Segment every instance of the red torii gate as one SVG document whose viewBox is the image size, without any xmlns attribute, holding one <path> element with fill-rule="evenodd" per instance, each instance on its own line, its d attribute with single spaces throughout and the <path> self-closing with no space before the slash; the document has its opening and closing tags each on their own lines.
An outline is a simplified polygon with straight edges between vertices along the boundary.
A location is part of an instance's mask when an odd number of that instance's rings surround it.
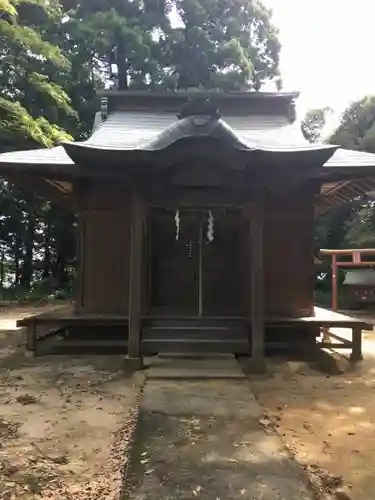
<svg viewBox="0 0 375 500">
<path fill-rule="evenodd" d="M 338 302 L 337 271 L 339 267 L 351 268 L 366 267 L 375 267 L 375 260 L 371 261 L 363 259 L 363 256 L 373 255 L 375 259 L 375 248 L 371 249 L 321 249 L 319 254 L 326 255 L 330 255 L 332 259 L 331 261 L 332 279 L 332 310 L 337 312 Z M 343 262 L 338 260 L 338 257 L 343 255 L 351 255 L 352 260 Z"/>
</svg>

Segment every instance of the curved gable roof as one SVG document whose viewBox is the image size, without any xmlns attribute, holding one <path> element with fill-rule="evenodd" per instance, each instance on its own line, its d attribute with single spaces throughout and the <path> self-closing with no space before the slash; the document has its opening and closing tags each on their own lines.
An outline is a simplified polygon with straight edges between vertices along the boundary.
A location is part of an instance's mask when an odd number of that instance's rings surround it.
<svg viewBox="0 0 375 500">
<path fill-rule="evenodd" d="M 52 173 L 58 171 L 79 176 L 79 167 L 67 153 L 78 148 L 84 156 L 91 149 L 90 162 L 95 161 L 97 151 L 115 150 L 120 153 L 131 150 L 136 153 L 137 151 L 158 150 L 169 145 L 187 135 L 196 137 L 207 133 L 207 128 L 201 133 L 192 128 L 188 131 L 177 119 L 175 109 L 154 110 L 146 109 L 144 105 L 142 109 L 118 110 L 109 113 L 108 118 L 103 120 L 101 113 L 97 113 L 93 133 L 87 141 L 74 143 L 49 149 L 39 149 L 6 153 L 0 154 L 0 169 L 18 168 Z M 285 114 L 276 112 L 260 114 L 256 112 L 249 114 L 243 112 L 229 113 L 231 108 L 227 106 L 228 111 L 218 123 L 212 135 L 220 141 L 224 135 L 227 141 L 240 150 L 256 152 L 267 152 L 271 155 L 294 155 L 297 161 L 302 161 L 310 155 L 315 155 L 320 151 L 324 152 L 318 158 L 324 162 L 324 176 L 332 177 L 341 175 L 356 176 L 352 167 L 358 167 L 372 175 L 375 168 L 375 155 L 371 154 L 328 147 L 323 145 L 310 145 L 303 136 L 298 122 L 291 123 L 290 117 Z M 256 101 L 260 111 L 264 103 L 276 103 L 291 100 L 297 95 L 258 94 L 247 100 L 243 95 L 219 96 L 228 103 L 232 100 L 240 102 Z M 164 102 L 176 99 L 180 104 L 182 95 L 170 96 Z M 139 98 L 139 106 L 143 101 L 145 92 Z M 155 100 L 155 94 L 148 98 Z M 128 102 L 132 102 L 127 93 Z"/>
</svg>

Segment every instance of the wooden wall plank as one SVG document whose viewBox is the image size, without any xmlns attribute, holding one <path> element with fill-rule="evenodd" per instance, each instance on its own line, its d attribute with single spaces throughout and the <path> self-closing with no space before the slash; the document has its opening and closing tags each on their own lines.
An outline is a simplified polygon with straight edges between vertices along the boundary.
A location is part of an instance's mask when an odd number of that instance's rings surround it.
<svg viewBox="0 0 375 500">
<path fill-rule="evenodd" d="M 251 220 L 251 239 L 250 243 L 251 263 L 251 302 L 252 306 L 251 319 L 252 370 L 256 371 L 264 371 L 265 367 L 264 361 L 265 351 L 265 321 L 264 268 L 264 210 L 262 193 L 259 193 L 253 205 L 253 216 Z"/>
<path fill-rule="evenodd" d="M 314 300 L 314 282 L 315 278 L 314 261 L 314 215 L 313 196 L 303 192 L 300 199 L 295 199 L 293 212 L 293 197 L 283 204 L 281 200 L 277 211 L 267 208 L 264 232 L 265 291 L 266 315 L 273 316 L 297 317 L 303 315 L 308 315 L 313 312 Z M 287 212 L 283 211 L 287 205 Z"/>
<path fill-rule="evenodd" d="M 138 193 L 133 193 L 132 200 L 131 240 L 130 245 L 130 263 L 129 286 L 129 334 L 128 357 L 136 359 L 140 357 L 141 324 L 142 302 L 142 289 L 143 281 L 142 277 L 143 263 L 144 229 L 144 203 Z"/>
<path fill-rule="evenodd" d="M 129 297 L 129 270 L 131 217 L 130 208 L 130 200 L 127 187 L 123 190 L 121 201 L 119 196 L 113 197 L 114 202 L 111 207 L 111 195 L 112 185 L 104 185 L 101 191 L 96 184 L 85 186 L 85 195 L 82 201 L 83 210 L 81 216 L 84 225 L 83 242 L 82 297 L 81 312 L 92 313 L 121 314 L 127 314 Z M 118 185 L 116 194 L 119 195 Z"/>
</svg>

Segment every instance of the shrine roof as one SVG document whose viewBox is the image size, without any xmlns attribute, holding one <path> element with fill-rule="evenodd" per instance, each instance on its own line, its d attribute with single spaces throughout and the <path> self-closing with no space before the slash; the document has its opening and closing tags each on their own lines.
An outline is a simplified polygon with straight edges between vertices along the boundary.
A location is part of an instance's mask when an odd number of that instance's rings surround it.
<svg viewBox="0 0 375 500">
<path fill-rule="evenodd" d="M 268 154 L 271 161 L 279 156 L 285 159 L 294 158 L 294 162 L 316 159 L 321 161 L 323 176 L 334 177 L 356 176 L 360 169 L 371 175 L 375 174 L 375 154 L 341 149 L 335 146 L 320 144 L 310 144 L 303 136 L 300 125 L 294 118 L 293 112 L 296 93 L 236 93 L 226 94 L 216 93 L 212 101 L 223 115 L 212 116 L 212 108 L 205 113 L 204 107 L 196 113 L 192 110 L 184 116 L 177 117 L 176 110 L 181 110 L 181 105 L 192 93 L 178 92 L 174 93 L 130 92 L 122 93 L 106 93 L 107 104 L 105 109 L 96 114 L 92 135 L 84 142 L 66 143 L 54 148 L 12 152 L 0 154 L 0 170 L 23 169 L 29 171 L 52 173 L 60 172 L 78 176 L 82 161 L 95 162 L 97 158 L 107 156 L 109 162 L 118 154 L 138 153 L 145 154 L 163 150 L 180 141 L 193 138 L 209 137 L 228 144 L 232 148 L 243 151 Z"/>
<path fill-rule="evenodd" d="M 375 286 L 375 270 L 371 269 L 354 269 L 345 271 L 345 279 L 343 283 L 344 285 L 361 286 Z"/>
</svg>

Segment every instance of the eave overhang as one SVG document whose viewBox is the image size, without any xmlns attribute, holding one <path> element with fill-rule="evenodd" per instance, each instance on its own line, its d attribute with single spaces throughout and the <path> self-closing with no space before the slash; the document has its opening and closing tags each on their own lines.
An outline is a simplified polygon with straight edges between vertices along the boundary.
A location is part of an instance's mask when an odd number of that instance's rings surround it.
<svg viewBox="0 0 375 500">
<path fill-rule="evenodd" d="M 61 181 L 75 182 L 76 178 L 99 177 L 130 179 L 138 175 L 141 182 L 154 182 L 160 185 L 172 179 L 176 169 L 180 169 L 179 180 L 193 170 L 220 171 L 217 176 L 225 180 L 223 184 L 227 190 L 236 179 L 243 179 L 247 182 L 235 181 L 245 190 L 261 181 L 275 189 L 286 189 L 306 180 L 316 181 L 316 187 L 323 186 L 316 200 L 317 213 L 322 214 L 340 204 L 363 194 L 375 191 L 375 155 L 358 151 L 351 151 L 328 145 L 311 145 L 304 139 L 300 127 L 288 112 L 297 94 L 275 94 L 253 93 L 232 94 L 216 93 L 206 101 L 184 93 L 107 93 L 108 104 L 97 114 L 92 134 L 86 142 L 66 143 L 54 148 L 4 153 L 0 155 L 0 173 L 16 182 L 31 185 L 30 179 L 40 177 L 43 181 L 43 190 L 38 184 L 38 190 L 43 194 L 55 189 L 60 197 L 70 198 L 71 194 L 61 189 Z M 223 120 L 217 109 L 224 113 Z"/>
<path fill-rule="evenodd" d="M 136 169 L 140 164 L 149 168 L 156 168 L 165 169 L 184 158 L 199 155 L 200 157 L 217 155 L 226 159 L 229 153 L 241 163 L 233 162 L 236 168 L 259 168 L 267 166 L 292 169 L 296 166 L 303 170 L 320 168 L 330 159 L 337 149 L 337 146 L 327 145 L 311 145 L 307 143 L 296 147 L 281 146 L 277 144 L 267 146 L 245 139 L 234 131 L 226 122 L 217 116 L 203 115 L 197 115 L 187 116 L 175 122 L 154 138 L 135 147 L 113 146 L 109 147 L 104 144 L 94 144 L 88 141 L 82 143 L 74 142 L 64 142 L 63 146 L 67 154 L 73 163 L 91 168 L 95 165 L 101 168 L 105 165 L 120 166 L 124 169 Z"/>
</svg>

